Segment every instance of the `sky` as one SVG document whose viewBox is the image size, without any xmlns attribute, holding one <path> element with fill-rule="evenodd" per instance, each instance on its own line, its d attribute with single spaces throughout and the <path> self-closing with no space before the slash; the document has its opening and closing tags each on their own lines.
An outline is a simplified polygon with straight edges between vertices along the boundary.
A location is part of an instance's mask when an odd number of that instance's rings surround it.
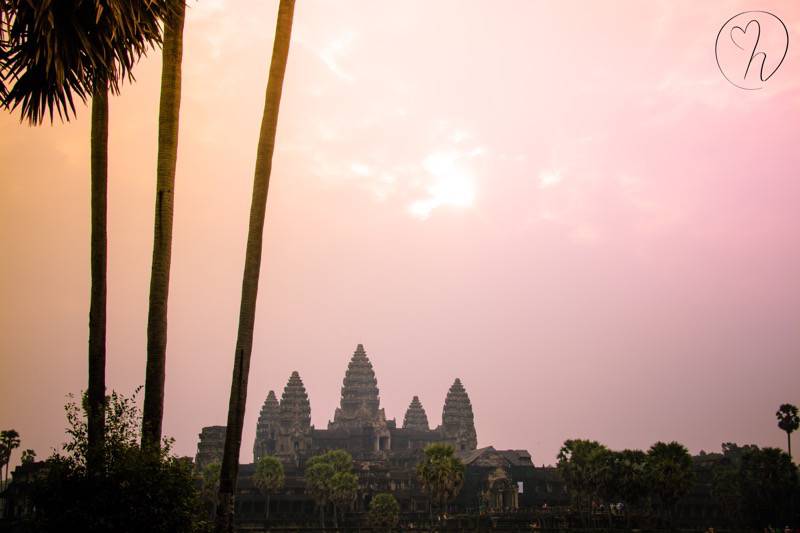
<svg viewBox="0 0 800 533">
<path fill-rule="evenodd" d="M 376 371 L 382 406 L 400 424 L 413 395 L 419 395 L 432 426 L 439 424 L 445 393 L 458 376 L 472 400 L 479 445 L 530 450 L 535 464 L 552 464 L 564 439 L 593 438 L 615 449 L 648 447 L 658 440 L 678 440 L 693 452 L 718 450 L 724 441 L 784 447 L 774 414 L 780 403 L 800 403 L 800 178 L 800 49 L 797 44 L 800 7 L 794 2 L 599 1 L 411 2 L 321 0 L 297 4 L 277 135 L 241 459 L 250 462 L 259 408 L 270 389 L 280 394 L 292 370 L 298 370 L 310 395 L 313 425 L 322 429 L 333 416 L 347 364 L 357 343 L 363 343 Z M 169 326 L 164 430 L 180 455 L 194 455 L 200 428 L 226 422 L 255 155 L 278 3 L 274 1 L 190 0 L 186 21 Z M 76 121 L 32 128 L 5 111 L 0 121 L 0 429 L 17 428 L 26 447 L 45 457 L 65 440 L 64 402 L 86 387 L 89 289 L 89 107 L 80 107 Z M 107 387 L 128 395 L 143 383 L 155 181 L 160 54 L 155 50 L 135 68 L 136 81 L 110 102 L 108 322 Z M 770 10 L 789 27 L 789 54 L 761 90 L 743 90 L 725 80 L 715 58 L 715 39 L 728 18 L 747 10 Z"/>
</svg>

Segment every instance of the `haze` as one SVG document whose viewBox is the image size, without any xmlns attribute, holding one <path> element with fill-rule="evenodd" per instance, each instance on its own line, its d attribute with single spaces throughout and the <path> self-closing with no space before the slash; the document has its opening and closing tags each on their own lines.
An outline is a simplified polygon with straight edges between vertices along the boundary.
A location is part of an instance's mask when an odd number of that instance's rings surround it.
<svg viewBox="0 0 800 533">
<path fill-rule="evenodd" d="M 335 410 L 346 365 L 357 343 L 363 343 L 373 363 L 387 416 L 400 422 L 413 395 L 419 395 L 433 426 L 439 423 L 447 387 L 460 376 L 473 402 L 479 445 L 529 449 L 536 464 L 551 463 L 565 438 L 595 438 L 614 448 L 646 448 L 657 440 L 679 440 L 692 451 L 717 450 L 723 441 L 784 446 L 774 415 L 779 403 L 798 403 L 800 328 L 800 149 L 800 49 L 795 45 L 800 8 L 789 2 L 684 2 L 298 2 L 277 137 L 242 455 L 249 462 L 259 408 L 270 388 L 280 394 L 292 370 L 299 370 L 310 395 L 313 425 L 324 428 Z M 186 21 L 164 429 L 181 455 L 194 455 L 200 429 L 226 420 L 254 160 L 277 3 L 234 0 L 191 1 Z M 89 109 L 82 106 L 74 123 L 34 128 L 18 124 L 18 115 L 0 114 L 0 355 L 0 427 L 18 429 L 24 447 L 46 456 L 64 440 L 64 398 L 85 388 L 89 289 Z M 111 102 L 109 191 L 108 386 L 127 395 L 144 382 L 146 315 L 152 240 L 160 53 L 154 52 L 136 68 L 137 81 Z M 714 39 L 725 20 L 745 9 L 767 9 L 790 27 L 790 48 L 783 66 L 761 91 L 742 91 L 724 80 L 714 58 Z"/>
</svg>

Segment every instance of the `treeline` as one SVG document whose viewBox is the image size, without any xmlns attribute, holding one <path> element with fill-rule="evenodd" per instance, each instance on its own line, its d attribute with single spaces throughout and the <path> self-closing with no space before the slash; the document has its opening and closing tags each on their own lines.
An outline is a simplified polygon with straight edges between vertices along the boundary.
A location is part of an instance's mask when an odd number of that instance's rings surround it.
<svg viewBox="0 0 800 533">
<path fill-rule="evenodd" d="M 624 516 L 629 525 L 633 515 L 665 527 L 684 521 L 680 511 L 690 496 L 714 509 L 725 525 L 758 527 L 789 523 L 797 520 L 797 511 L 800 507 L 800 487 L 798 483 L 798 472 L 789 455 L 776 448 L 760 448 L 754 445 L 723 444 L 721 453 L 703 454 L 693 458 L 682 444 L 675 442 L 657 442 L 647 450 L 612 450 L 597 441 L 574 439 L 565 442 L 558 455 L 557 467 L 573 499 L 574 508 L 585 525 L 589 525 L 593 516 L 603 511 L 611 524 L 613 515 Z"/>
</svg>

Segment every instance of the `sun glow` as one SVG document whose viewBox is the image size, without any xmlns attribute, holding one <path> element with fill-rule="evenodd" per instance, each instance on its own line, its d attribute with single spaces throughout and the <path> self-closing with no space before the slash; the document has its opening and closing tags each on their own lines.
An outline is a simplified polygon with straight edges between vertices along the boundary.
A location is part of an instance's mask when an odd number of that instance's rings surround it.
<svg viewBox="0 0 800 533">
<path fill-rule="evenodd" d="M 409 207 L 410 213 L 417 218 L 424 219 L 428 218 L 433 210 L 438 207 L 445 206 L 468 208 L 474 204 L 476 193 L 475 177 L 465 160 L 470 154 L 465 155 L 456 151 L 434 152 L 424 159 L 422 166 L 432 179 L 426 188 L 429 197 L 413 202 Z"/>
</svg>

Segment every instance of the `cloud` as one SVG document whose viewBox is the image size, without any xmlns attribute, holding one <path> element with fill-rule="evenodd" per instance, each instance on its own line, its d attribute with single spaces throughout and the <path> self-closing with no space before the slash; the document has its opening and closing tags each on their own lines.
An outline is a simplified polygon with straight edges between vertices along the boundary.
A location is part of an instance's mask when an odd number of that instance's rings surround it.
<svg viewBox="0 0 800 533">
<path fill-rule="evenodd" d="M 353 32 L 347 31 L 330 41 L 317 52 L 320 59 L 328 68 L 334 74 L 341 80 L 352 83 L 356 80 L 353 75 L 345 70 L 341 65 L 340 61 L 351 48 L 356 36 Z"/>
<path fill-rule="evenodd" d="M 437 151 L 430 154 L 423 160 L 422 167 L 427 174 L 426 197 L 412 202 L 408 207 L 409 213 L 416 218 L 423 220 L 429 217 L 434 209 L 445 206 L 463 208 L 471 207 L 474 203 L 477 190 L 476 178 L 470 164 L 469 160 L 484 153 L 482 148 L 477 148 L 467 152 L 454 150 Z"/>
</svg>

